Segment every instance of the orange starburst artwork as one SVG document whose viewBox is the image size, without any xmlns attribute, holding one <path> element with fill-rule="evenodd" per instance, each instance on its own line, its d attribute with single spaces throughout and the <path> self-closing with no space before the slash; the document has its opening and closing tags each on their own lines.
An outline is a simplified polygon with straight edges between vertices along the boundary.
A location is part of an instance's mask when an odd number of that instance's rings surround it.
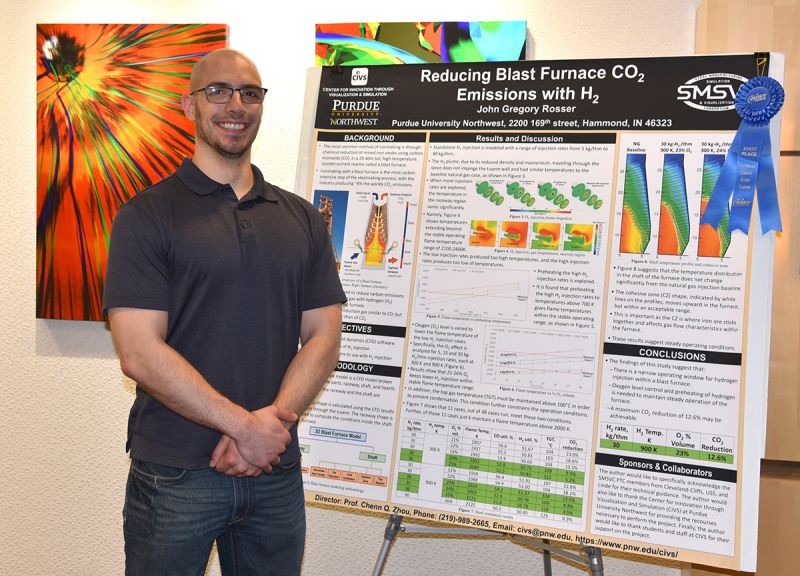
<svg viewBox="0 0 800 576">
<path fill-rule="evenodd" d="M 193 125 L 184 117 L 179 99 L 186 90 L 193 63 L 209 51 L 227 46 L 228 28 L 220 24 L 39 24 L 37 34 L 37 318 L 84 320 L 102 320 L 101 301 L 111 223 L 119 207 L 136 193 L 171 173 L 184 157 L 192 155 L 194 135 Z"/>
</svg>

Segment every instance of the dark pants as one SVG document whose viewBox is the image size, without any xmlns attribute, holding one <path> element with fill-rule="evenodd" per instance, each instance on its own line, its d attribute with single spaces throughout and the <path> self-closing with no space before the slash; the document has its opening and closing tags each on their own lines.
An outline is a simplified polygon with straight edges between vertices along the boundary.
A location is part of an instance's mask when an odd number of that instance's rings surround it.
<svg viewBox="0 0 800 576">
<path fill-rule="evenodd" d="M 133 460 L 128 479 L 124 512 L 126 576 L 203 576 L 212 547 L 216 540 L 222 572 L 225 576 L 299 575 L 305 540 L 305 511 L 300 465 L 289 471 L 280 470 L 254 478 L 234 478 L 223 475 L 212 469 L 186 470 Z"/>
</svg>

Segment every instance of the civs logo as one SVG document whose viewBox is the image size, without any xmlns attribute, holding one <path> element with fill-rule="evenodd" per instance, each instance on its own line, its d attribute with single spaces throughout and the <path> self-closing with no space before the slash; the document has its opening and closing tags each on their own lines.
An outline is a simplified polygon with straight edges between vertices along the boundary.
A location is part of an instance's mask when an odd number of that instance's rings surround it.
<svg viewBox="0 0 800 576">
<path fill-rule="evenodd" d="M 708 111 L 723 111 L 735 109 L 735 100 L 736 94 L 741 85 L 747 82 L 747 78 L 739 75 L 727 73 L 711 73 L 694 77 L 677 87 L 677 100 L 684 102 L 686 105 L 696 109 Z"/>
<path fill-rule="evenodd" d="M 368 68 L 358 67 L 360 68 L 352 68 L 351 75 L 351 86 L 366 86 L 368 79 Z"/>
</svg>

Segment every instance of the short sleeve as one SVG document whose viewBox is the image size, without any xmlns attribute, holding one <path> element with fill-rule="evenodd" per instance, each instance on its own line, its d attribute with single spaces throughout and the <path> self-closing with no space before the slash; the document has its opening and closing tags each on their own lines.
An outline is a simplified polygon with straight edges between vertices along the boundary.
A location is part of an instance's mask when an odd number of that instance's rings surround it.
<svg viewBox="0 0 800 576">
<path fill-rule="evenodd" d="M 302 310 L 309 310 L 339 303 L 345 303 L 347 299 L 341 284 L 335 260 L 331 238 L 324 221 L 317 210 L 311 209 L 310 214 L 310 221 L 313 253 L 305 283 L 303 303 Z"/>
<path fill-rule="evenodd" d="M 136 202 L 140 198 L 136 197 L 130 203 L 123 206 L 118 212 L 113 222 L 103 297 L 103 311 L 116 307 L 126 307 L 168 311 L 169 301 L 168 245 L 163 226 L 155 215 Z"/>
</svg>

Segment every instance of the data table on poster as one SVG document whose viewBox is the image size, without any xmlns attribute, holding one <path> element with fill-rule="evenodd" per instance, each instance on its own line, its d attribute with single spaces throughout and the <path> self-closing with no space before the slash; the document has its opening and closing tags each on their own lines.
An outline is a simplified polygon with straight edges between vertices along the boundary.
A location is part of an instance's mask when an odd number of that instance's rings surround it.
<svg viewBox="0 0 800 576">
<path fill-rule="evenodd" d="M 601 430 L 600 448 L 605 448 L 655 456 L 668 456 L 714 463 L 735 464 L 735 437 L 718 434 L 699 433 L 694 431 L 666 429 L 647 426 L 640 426 L 614 422 L 603 422 Z"/>
<path fill-rule="evenodd" d="M 542 434 L 521 433 L 467 425 L 408 419 L 402 425 L 400 460 L 395 489 L 396 495 L 423 506 L 427 503 L 438 509 L 456 507 L 478 513 L 557 520 L 575 525 L 582 523 L 587 445 L 585 440 Z"/>
</svg>

